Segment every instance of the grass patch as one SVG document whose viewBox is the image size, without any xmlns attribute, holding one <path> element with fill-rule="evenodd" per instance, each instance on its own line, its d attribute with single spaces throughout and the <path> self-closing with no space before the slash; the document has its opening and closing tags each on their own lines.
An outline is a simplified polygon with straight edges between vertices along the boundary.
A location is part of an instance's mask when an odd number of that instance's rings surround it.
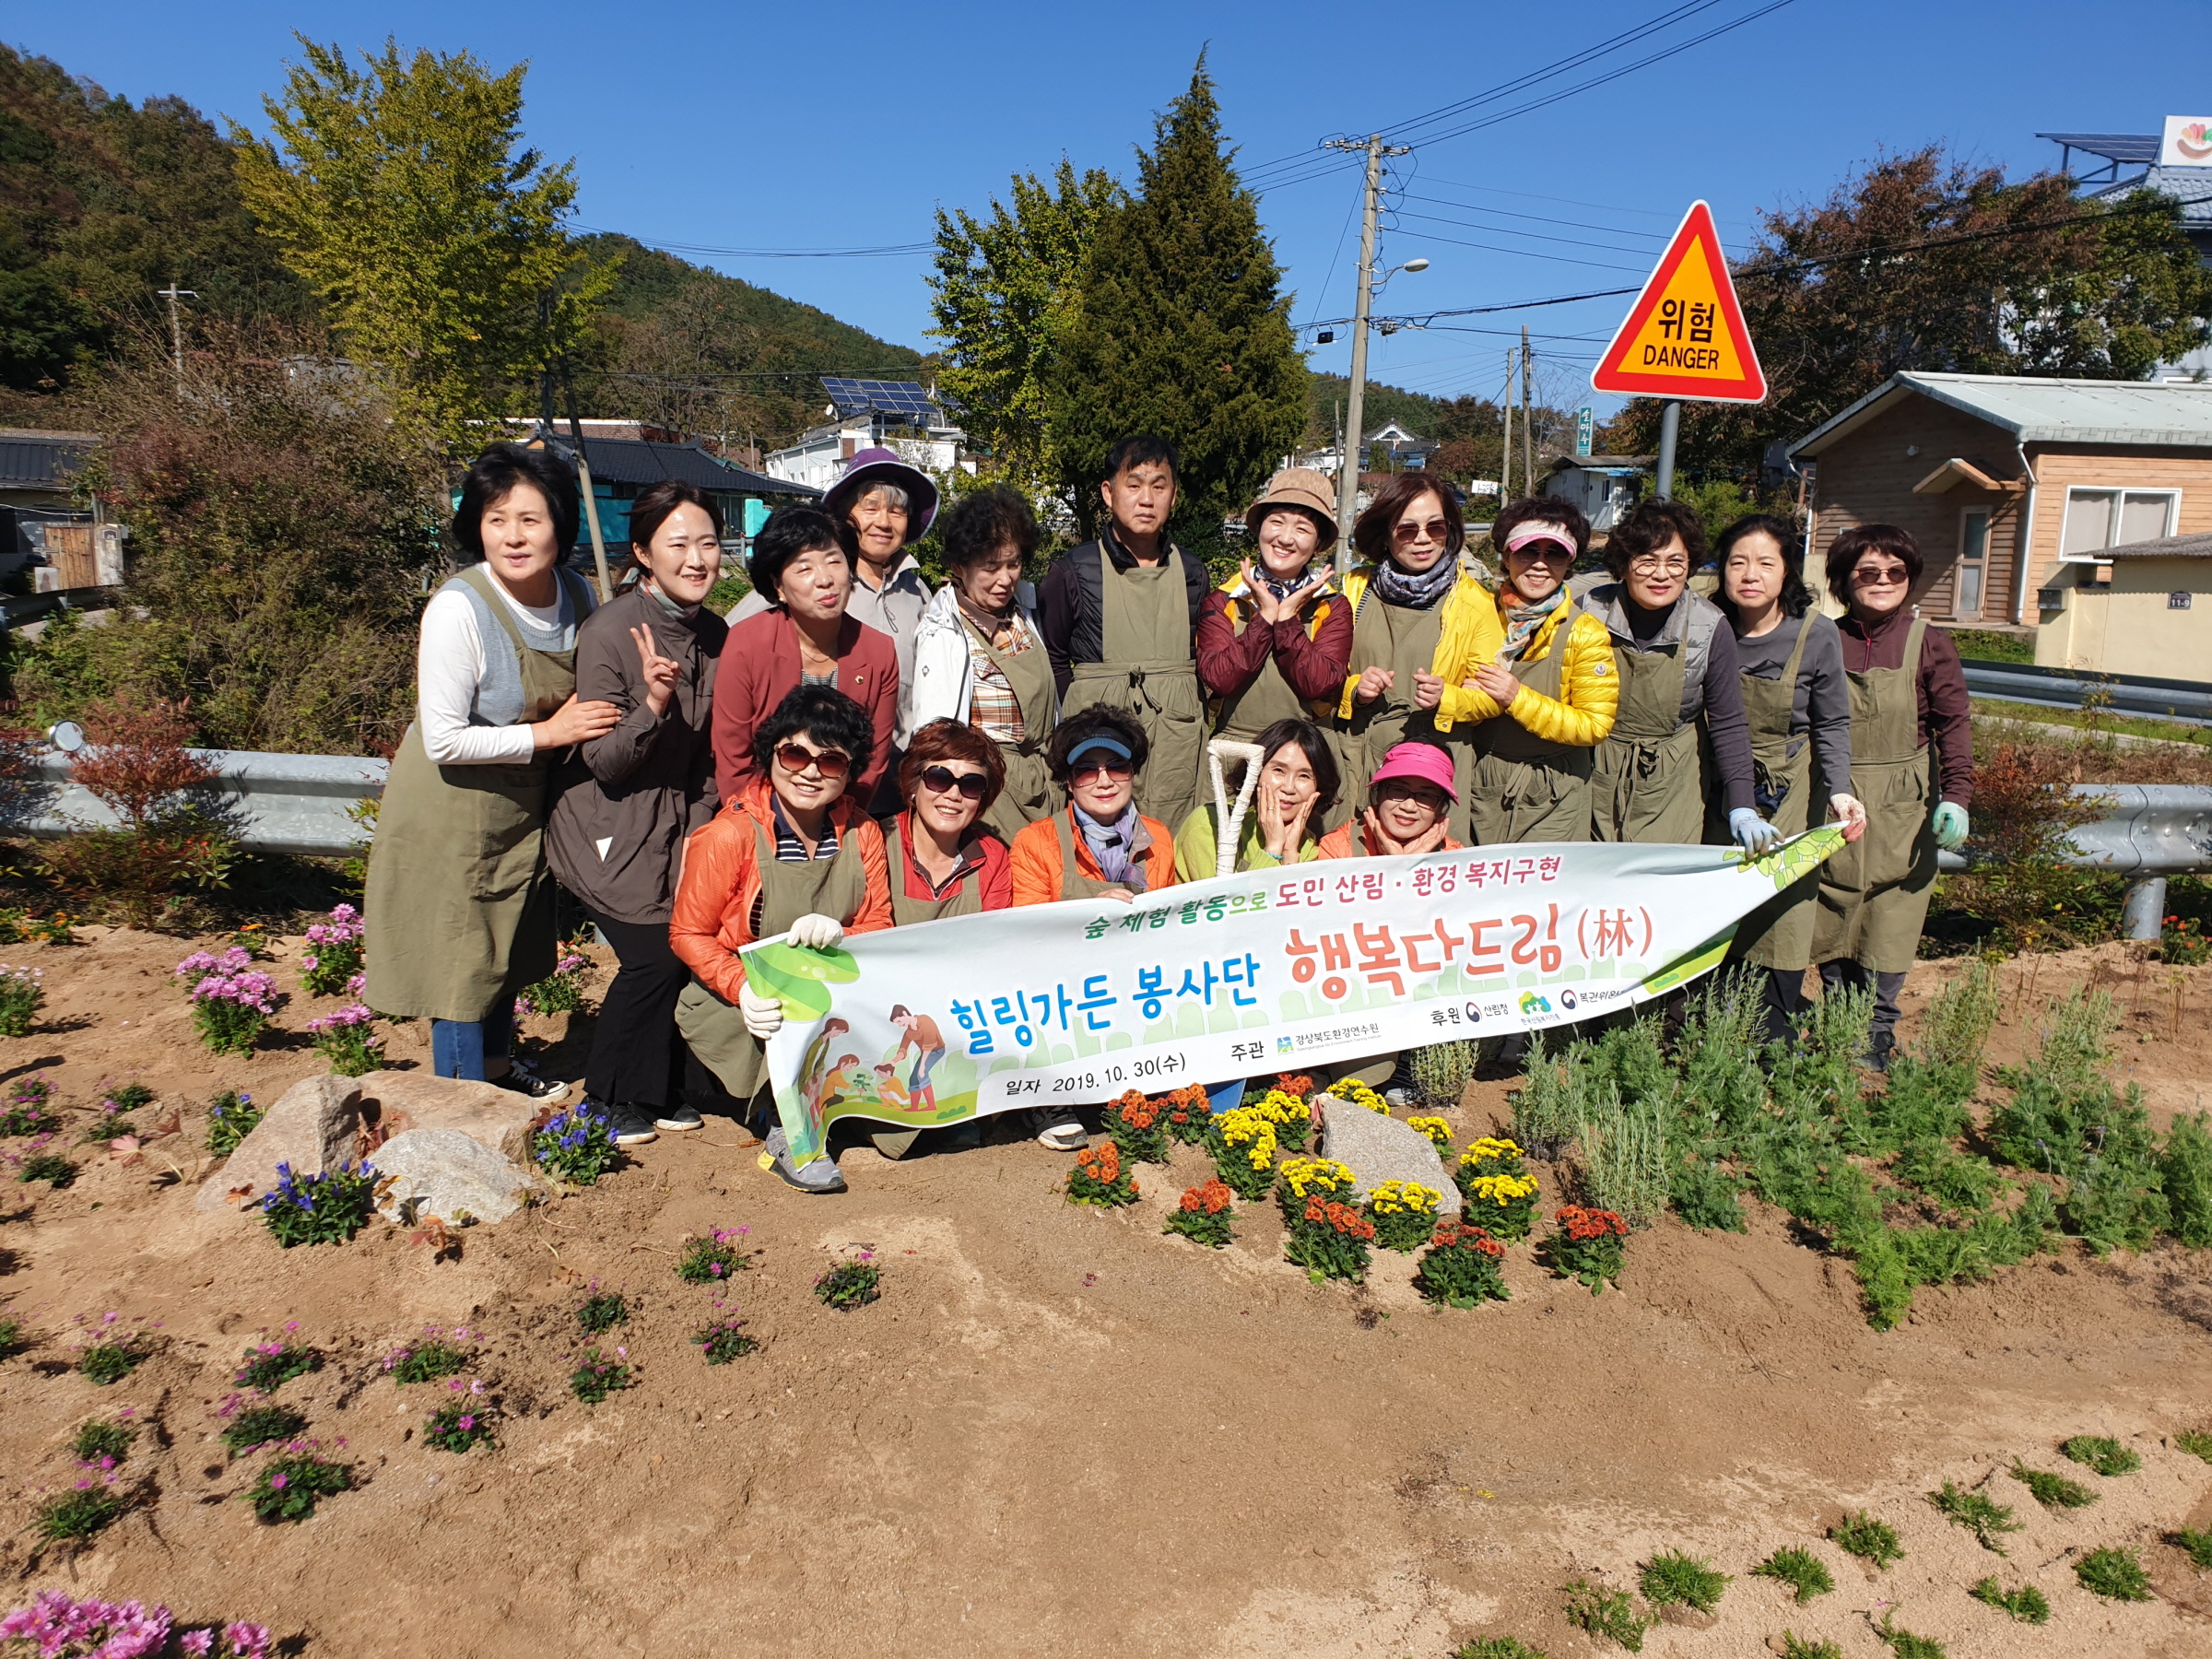
<svg viewBox="0 0 2212 1659">
<path fill-rule="evenodd" d="M 1809 1602 L 1817 1595 L 1832 1592 L 1835 1586 L 1831 1573 L 1823 1562 L 1810 1551 L 1797 1547 L 1788 1547 L 1775 1550 L 1753 1571 L 1753 1575 L 1771 1578 L 1787 1585 L 1793 1590 L 1794 1600 L 1801 1605 Z"/>
<path fill-rule="evenodd" d="M 2178 1450 L 2212 1465 L 2212 1431 L 2189 1430 L 2177 1433 L 2172 1441 Z"/>
<path fill-rule="evenodd" d="M 1508 1636 L 1476 1640 L 1463 1644 L 1453 1655 L 1453 1659 L 1548 1659 L 1545 1651 L 1523 1642 L 1515 1638 Z"/>
<path fill-rule="evenodd" d="M 466 1369 L 470 1361 L 470 1355 L 454 1344 L 440 1337 L 430 1337 L 387 1359 L 385 1367 L 397 1383 L 409 1384 L 442 1380 Z"/>
<path fill-rule="evenodd" d="M 2050 1510 L 2068 1510 L 2084 1508 L 2097 1501 L 2097 1495 L 2083 1485 L 2057 1473 L 2030 1469 L 2016 1460 L 2009 1471 L 2013 1478 L 2026 1486 L 2040 1504 Z"/>
<path fill-rule="evenodd" d="M 220 1437 L 227 1449 L 235 1456 L 263 1446 L 288 1441 L 306 1430 L 308 1420 L 296 1411 L 276 1406 L 258 1406 L 242 1410 L 224 1427 Z"/>
<path fill-rule="evenodd" d="M 1864 1512 L 1846 1515 L 1836 1526 L 1829 1528 L 1828 1536 L 1847 1553 L 1867 1561 L 1878 1570 L 1885 1570 L 1904 1556 L 1897 1532 L 1893 1527 Z"/>
<path fill-rule="evenodd" d="M 1782 1634 L 1782 1659 L 1845 1659 L 1841 1649 L 1834 1641 L 1797 1637 L 1794 1632 L 1785 1629 Z"/>
<path fill-rule="evenodd" d="M 2065 1441 L 2060 1450 L 2070 1460 L 2089 1468 L 2101 1477 L 2113 1477 L 2139 1471 L 2141 1465 L 2139 1454 L 2110 1437 L 2077 1436 Z"/>
<path fill-rule="evenodd" d="M 2048 1622 L 2051 1611 L 2047 1598 L 2033 1585 L 2025 1585 L 2010 1591 L 2005 1590 L 1994 1575 L 1980 1581 L 1968 1592 L 1973 1598 L 2006 1613 L 2019 1622 L 2040 1625 Z"/>
<path fill-rule="evenodd" d="M 1877 1635 L 1889 1646 L 1897 1659 L 1947 1659 L 1947 1651 L 1939 1641 L 1896 1628 L 1890 1616 L 1886 1614 L 1881 1623 L 1876 1627 Z"/>
<path fill-rule="evenodd" d="M 126 1456 L 135 1438 L 135 1429 L 119 1422 L 93 1420 L 81 1425 L 73 1441 L 73 1452 L 80 1462 L 90 1464 L 108 1458 L 119 1463 Z"/>
<path fill-rule="evenodd" d="M 1628 1593 L 1603 1589 L 1579 1578 L 1564 1587 L 1564 1616 L 1571 1624 L 1592 1635 L 1610 1640 L 1631 1653 L 1641 1653 L 1644 1635 L 1653 1621 L 1636 1613 Z"/>
<path fill-rule="evenodd" d="M 2200 1572 L 2212 1569 L 2212 1529 L 2199 1531 L 2182 1528 L 2167 1535 L 2167 1542 L 2183 1550 L 2189 1558 L 2194 1569 Z"/>
<path fill-rule="evenodd" d="M 2082 1587 L 2109 1599 L 2135 1602 L 2150 1601 L 2152 1594 L 2147 1576 L 2133 1547 L 2111 1547 L 2096 1548 L 2075 1563 L 2075 1573 Z"/>
<path fill-rule="evenodd" d="M 1953 1482 L 1946 1481 L 1940 1490 L 1926 1494 L 1928 1502 L 1955 1524 L 1972 1532 L 1983 1547 L 2003 1557 L 2007 1553 L 1997 1540 L 1999 1535 L 2023 1530 L 2020 1524 L 2014 1520 L 2012 1508 L 1996 1503 L 1983 1493 L 1961 1490 Z"/>
<path fill-rule="evenodd" d="M 92 1537 L 114 1521 L 128 1507 L 124 1499 L 108 1487 L 87 1488 L 49 1500 L 35 1511 L 30 1529 L 44 1543 L 62 1543 Z"/>
<path fill-rule="evenodd" d="M 600 1335 L 629 1322 L 629 1312 L 624 1298 L 617 1292 L 601 1292 L 589 1297 L 577 1312 L 577 1320 L 582 1330 L 590 1335 Z"/>
<path fill-rule="evenodd" d="M 1684 1604 L 1702 1614 L 1712 1613 L 1732 1576 L 1714 1570 L 1708 1561 L 1679 1551 L 1667 1551 L 1656 1555 L 1641 1569 L 1641 1586 L 1645 1600 L 1654 1607 Z"/>
<path fill-rule="evenodd" d="M 306 1453 L 273 1460 L 244 1496 L 251 1502 L 257 1518 L 265 1524 L 304 1521 L 314 1515 L 319 1500 L 352 1489 L 350 1471 L 346 1467 Z"/>
</svg>

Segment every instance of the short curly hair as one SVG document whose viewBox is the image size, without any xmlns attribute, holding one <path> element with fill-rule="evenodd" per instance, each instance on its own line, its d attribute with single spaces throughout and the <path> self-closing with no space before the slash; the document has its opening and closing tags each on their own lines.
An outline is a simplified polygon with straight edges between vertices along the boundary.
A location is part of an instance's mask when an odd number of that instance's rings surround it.
<svg viewBox="0 0 2212 1659">
<path fill-rule="evenodd" d="M 781 603 L 780 582 L 784 569 L 803 553 L 824 548 L 837 549 L 850 563 L 853 558 L 835 521 L 818 508 L 808 503 L 783 507 L 771 514 L 754 539 L 747 573 L 755 591 L 771 606 Z"/>
<path fill-rule="evenodd" d="M 1132 714 L 1116 708 L 1095 705 L 1066 718 L 1055 730 L 1047 748 L 1047 763 L 1053 781 L 1065 786 L 1070 781 L 1070 757 L 1082 743 L 1103 735 L 1116 738 L 1129 748 L 1132 767 L 1141 772 L 1149 756 L 1149 741 L 1141 724 Z"/>
<path fill-rule="evenodd" d="M 1862 557 L 1870 551 L 1892 555 L 1905 565 L 1908 575 L 1908 594 L 1919 585 L 1924 568 L 1924 559 L 1915 538 L 1900 525 L 1877 523 L 1851 526 L 1837 536 L 1829 550 L 1826 564 L 1827 582 L 1832 597 L 1848 608 L 1853 601 L 1852 575 Z"/>
<path fill-rule="evenodd" d="M 840 749 L 851 758 L 855 773 L 868 763 L 873 752 L 874 728 L 866 710 L 851 697 L 828 685 L 801 685 L 790 692 L 754 733 L 753 759 L 763 774 L 771 772 L 774 750 L 788 738 L 804 735 L 819 747 Z"/>
<path fill-rule="evenodd" d="M 943 563 L 949 570 L 971 564 L 1010 544 L 1018 550 L 1025 563 L 1037 550 L 1041 538 L 1035 514 L 1027 498 L 1010 486 L 992 485 L 962 498 L 947 515 L 942 530 Z"/>
<path fill-rule="evenodd" d="M 1674 500 L 1648 499 L 1638 503 L 1611 532 L 1606 552 L 1606 568 L 1616 581 L 1624 579 L 1631 559 L 1660 549 L 1678 537 L 1681 541 L 1693 571 L 1706 563 L 1708 546 L 1702 520 L 1695 509 Z"/>
<path fill-rule="evenodd" d="M 978 814 L 988 812 L 1003 790 L 1006 778 L 1005 759 L 996 744 L 971 726 L 948 717 L 930 721 L 914 733 L 897 772 L 898 792 L 902 801 L 911 808 L 922 772 L 929 766 L 950 760 L 963 760 L 982 768 L 985 777 L 985 793 L 979 805 Z"/>
</svg>

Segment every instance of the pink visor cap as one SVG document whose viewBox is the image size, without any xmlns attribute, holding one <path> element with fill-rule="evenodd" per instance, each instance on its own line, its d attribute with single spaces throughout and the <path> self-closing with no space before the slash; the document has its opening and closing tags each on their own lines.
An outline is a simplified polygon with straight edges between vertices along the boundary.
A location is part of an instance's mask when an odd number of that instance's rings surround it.
<svg viewBox="0 0 2212 1659">
<path fill-rule="evenodd" d="M 1505 546 L 1507 551 L 1518 550 L 1535 543 L 1547 541 L 1557 544 L 1571 558 L 1579 552 L 1572 535 L 1558 525 L 1541 520 L 1527 522 L 1518 526 L 1509 535 Z"/>
<path fill-rule="evenodd" d="M 1452 758 L 1441 748 L 1430 743 L 1409 741 L 1392 747 L 1371 780 L 1371 785 L 1399 778 L 1421 781 L 1439 787 L 1455 803 L 1460 797 L 1454 783 Z"/>
</svg>

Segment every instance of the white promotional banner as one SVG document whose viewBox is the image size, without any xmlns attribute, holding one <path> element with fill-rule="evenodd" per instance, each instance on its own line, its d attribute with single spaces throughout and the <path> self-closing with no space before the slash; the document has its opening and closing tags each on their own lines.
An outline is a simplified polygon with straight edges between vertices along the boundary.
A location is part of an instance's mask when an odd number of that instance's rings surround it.
<svg viewBox="0 0 2212 1659">
<path fill-rule="evenodd" d="M 771 939 L 744 951 L 749 980 L 784 1001 L 786 1023 L 767 1047 L 771 1080 L 794 1162 L 813 1158 L 838 1117 L 858 1116 L 907 1127 L 936 1126 L 1016 1107 L 1074 1105 L 1383 1054 L 1425 1044 L 1563 1025 L 1651 999 L 1719 965 L 1738 922 L 1815 869 L 1843 841 L 1840 828 L 1811 830 L 1755 863 L 1719 846 L 1571 843 L 1470 849 L 1418 856 L 1313 863 L 1202 880 L 1136 900 L 1075 900 L 849 936 L 841 949 L 818 952 Z"/>
</svg>

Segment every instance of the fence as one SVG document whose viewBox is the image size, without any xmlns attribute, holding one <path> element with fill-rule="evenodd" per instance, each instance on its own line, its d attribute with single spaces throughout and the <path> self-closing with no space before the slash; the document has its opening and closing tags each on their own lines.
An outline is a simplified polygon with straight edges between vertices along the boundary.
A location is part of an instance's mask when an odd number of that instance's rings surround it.
<svg viewBox="0 0 2212 1659">
<path fill-rule="evenodd" d="M 1971 696 L 2031 705 L 2077 710 L 2088 705 L 2092 697 L 2099 707 L 2111 713 L 2159 719 L 2192 724 L 2212 724 L 2212 687 L 2203 683 L 2113 675 L 2086 674 L 2026 665 L 1969 661 L 1964 664 L 1966 682 Z"/>
</svg>

